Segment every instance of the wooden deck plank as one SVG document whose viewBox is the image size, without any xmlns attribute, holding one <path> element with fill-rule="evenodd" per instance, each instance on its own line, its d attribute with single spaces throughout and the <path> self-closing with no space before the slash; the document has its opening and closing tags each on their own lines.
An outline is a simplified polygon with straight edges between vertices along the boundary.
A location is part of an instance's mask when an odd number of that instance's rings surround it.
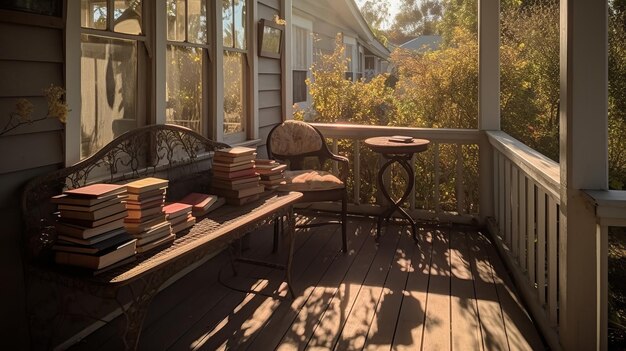
<svg viewBox="0 0 626 351">
<path fill-rule="evenodd" d="M 319 257 L 318 263 L 310 266 L 312 272 L 308 272 L 303 275 L 305 279 L 295 281 L 296 292 L 301 294 L 293 302 L 281 304 L 268 321 L 250 343 L 241 345 L 243 349 L 256 350 L 268 347 L 272 348 L 278 346 L 280 341 L 296 321 L 299 316 L 311 317 L 311 312 L 317 304 L 324 304 L 324 291 L 330 286 L 337 286 L 348 270 L 366 240 L 370 239 L 371 223 L 356 223 L 351 220 L 348 224 L 348 233 L 352 233 L 348 237 L 348 253 L 343 254 L 337 252 L 341 247 L 341 240 L 339 235 L 333 240 L 330 249 L 334 256 L 329 271 L 324 271 L 320 279 L 313 284 L 307 284 L 326 266 L 320 266 L 324 261 L 324 256 Z"/>
<path fill-rule="evenodd" d="M 497 289 L 494 283 L 491 267 L 488 261 L 490 256 L 481 250 L 481 246 L 479 240 L 479 233 L 468 233 L 467 237 L 469 252 L 471 259 L 470 264 L 474 281 L 474 285 L 476 294 L 479 318 L 481 327 L 482 341 L 484 349 L 489 350 L 509 350 L 509 347 L 497 293 Z"/>
<path fill-rule="evenodd" d="M 424 329 L 422 345 L 422 350 L 448 350 L 451 348 L 450 331 L 450 264 L 449 241 L 449 233 L 447 229 L 442 230 L 435 230 L 433 233 L 433 247 L 427 298 L 425 308 L 426 316 L 424 325 Z"/>
<path fill-rule="evenodd" d="M 513 284 L 503 264 L 493 246 L 485 236 L 481 234 L 478 241 L 481 250 L 490 256 L 488 261 L 491 266 L 503 315 L 504 323 L 506 329 L 509 345 L 511 350 L 539 350 L 546 349 L 530 317 L 525 310 L 522 303 L 518 297 Z"/>
<path fill-rule="evenodd" d="M 313 229 L 313 239 L 323 243 L 319 251 L 309 253 L 310 259 L 306 260 L 298 254 L 298 260 L 294 263 L 293 274 L 294 290 L 297 297 L 293 300 L 289 299 L 281 301 L 266 297 L 260 307 L 242 325 L 240 332 L 237 332 L 225 342 L 215 348 L 219 350 L 227 349 L 229 345 L 236 345 L 238 349 L 245 349 L 248 342 L 251 342 L 270 320 L 272 320 L 277 314 L 277 310 L 283 307 L 290 306 L 289 302 L 301 300 L 305 294 L 304 289 L 308 286 L 315 285 L 330 266 L 336 256 L 341 254 L 341 240 L 340 227 L 321 227 Z M 274 348 L 266 343 L 263 347 L 270 348 Z M 211 349 L 211 344 L 207 344 L 208 348 Z M 315 251 L 314 246 L 310 251 Z M 277 345 L 278 341 L 273 345 Z"/>
<path fill-rule="evenodd" d="M 172 345 L 172 349 L 214 349 L 242 328 L 242 326 L 258 309 L 262 309 L 267 298 L 265 296 L 249 293 L 233 292 L 233 296 L 246 296 L 238 303 L 221 303 L 215 309 L 208 312 L 178 340 Z M 330 238 L 332 232 L 321 233 L 311 230 L 305 232 L 311 232 L 311 238 L 297 253 L 293 268 L 293 276 L 298 276 L 311 260 L 315 257 Z M 274 274 L 264 275 L 263 285 L 257 289 L 267 294 L 273 294 L 280 288 L 284 289 L 282 295 L 286 295 L 286 286 L 281 283 L 285 272 L 274 270 Z"/>
<path fill-rule="evenodd" d="M 404 227 L 400 232 L 400 241 L 381 297 L 375 311 L 375 317 L 370 325 L 364 350 L 389 350 L 391 346 L 396 328 L 405 290 L 411 267 L 411 260 L 417 247 L 412 238 L 408 227 Z"/>
<path fill-rule="evenodd" d="M 420 233 L 418 245 L 418 249 L 414 251 L 411 261 L 411 267 L 404 292 L 400 311 L 392 345 L 392 350 L 416 350 L 421 348 L 425 315 L 426 303 L 429 280 L 429 275 L 432 258 L 432 231 Z"/>
<path fill-rule="evenodd" d="M 383 316 L 381 308 L 381 298 L 384 291 L 384 287 L 389 283 L 394 283 L 389 281 L 391 272 L 395 262 L 402 258 L 404 254 L 399 247 L 400 241 L 407 238 L 409 234 L 405 233 L 402 227 L 394 226 L 388 226 L 385 235 L 391 237 L 391 235 L 397 236 L 395 249 L 391 251 L 388 260 L 382 260 L 376 265 L 372 266 L 363 286 L 360 290 L 356 301 L 346 322 L 341 334 L 336 343 L 335 350 L 359 350 L 364 347 L 368 333 L 376 315 L 376 311 L 379 310 L 379 316 Z M 398 292 L 403 288 L 397 287 Z M 400 276 L 400 280 L 407 279 Z M 401 233 L 407 235 L 398 235 Z"/>
<path fill-rule="evenodd" d="M 481 350 L 482 346 L 480 326 L 478 316 L 478 311 L 470 262 L 465 233 L 460 231 L 453 230 L 450 235 L 450 254 L 451 276 L 451 324 L 452 350 Z"/>
<path fill-rule="evenodd" d="M 382 235 L 380 242 L 373 259 L 361 263 L 353 269 L 340 284 L 339 288 L 333 297 L 328 307 L 324 312 L 320 321 L 315 328 L 312 335 L 307 344 L 306 349 L 315 350 L 327 350 L 333 348 L 341 334 L 346 322 L 350 315 L 361 290 L 363 286 L 369 284 L 373 276 L 372 268 L 377 269 L 390 261 L 393 256 L 393 250 L 397 245 L 397 235 Z M 373 240 L 368 240 L 374 244 Z"/>
</svg>

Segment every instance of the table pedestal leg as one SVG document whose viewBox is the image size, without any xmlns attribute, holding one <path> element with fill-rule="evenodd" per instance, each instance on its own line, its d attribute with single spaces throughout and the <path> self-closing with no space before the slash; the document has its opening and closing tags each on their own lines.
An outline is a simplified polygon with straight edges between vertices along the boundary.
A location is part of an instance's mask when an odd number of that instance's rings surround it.
<svg viewBox="0 0 626 351">
<path fill-rule="evenodd" d="M 416 223 L 408 213 L 400 206 L 409 196 L 414 185 L 414 172 L 410 162 L 412 154 L 390 155 L 382 154 L 387 160 L 380 169 L 378 173 L 378 183 L 384 197 L 390 202 L 390 206 L 379 216 L 377 224 L 377 230 L 376 241 L 379 241 L 383 219 L 389 219 L 397 209 L 410 224 L 412 231 L 412 235 L 415 242 L 417 242 L 417 236 Z M 402 166 L 407 174 L 407 184 L 403 194 L 396 202 L 391 197 L 388 190 L 385 186 L 383 177 L 384 173 L 393 163 L 397 163 Z"/>
</svg>

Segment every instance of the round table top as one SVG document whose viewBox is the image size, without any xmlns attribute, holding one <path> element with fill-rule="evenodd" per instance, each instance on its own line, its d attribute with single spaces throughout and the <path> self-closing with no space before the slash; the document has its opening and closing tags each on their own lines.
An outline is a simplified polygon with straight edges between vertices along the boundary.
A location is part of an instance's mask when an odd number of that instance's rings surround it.
<svg viewBox="0 0 626 351">
<path fill-rule="evenodd" d="M 426 151 L 430 142 L 429 140 L 423 139 L 414 139 L 410 142 L 402 142 L 390 141 L 388 136 L 381 137 L 374 137 L 364 140 L 364 143 L 375 152 L 385 154 L 411 154 Z"/>
</svg>

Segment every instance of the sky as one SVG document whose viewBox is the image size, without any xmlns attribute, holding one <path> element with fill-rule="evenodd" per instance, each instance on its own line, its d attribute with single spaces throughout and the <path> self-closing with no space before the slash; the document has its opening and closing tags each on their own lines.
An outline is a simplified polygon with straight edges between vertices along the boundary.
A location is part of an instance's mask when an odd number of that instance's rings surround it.
<svg viewBox="0 0 626 351">
<path fill-rule="evenodd" d="M 387 0 L 390 6 L 389 7 L 389 11 L 390 15 L 389 18 L 388 23 L 383 24 L 383 28 L 381 29 L 387 29 L 387 28 L 391 23 L 390 24 L 391 21 L 398 11 L 400 5 L 400 1 L 396 0 Z M 356 0 L 357 5 L 361 6 L 366 0 Z"/>
</svg>

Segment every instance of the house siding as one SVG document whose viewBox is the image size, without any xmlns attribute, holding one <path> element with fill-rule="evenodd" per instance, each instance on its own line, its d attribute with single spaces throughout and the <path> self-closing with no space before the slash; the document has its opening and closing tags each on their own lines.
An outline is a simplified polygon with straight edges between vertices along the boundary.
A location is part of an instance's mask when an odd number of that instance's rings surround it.
<svg viewBox="0 0 626 351">
<path fill-rule="evenodd" d="M 24 125 L 5 134 L 0 137 L 0 161 L 0 220 L 3 227 L 0 243 L 3 288 L 0 297 L 0 313 L 4 316 L 12 316 L 11 321 L 5 320 L 1 329 L 5 340 L 11 340 L 11 345 L 20 345 L 25 349 L 29 348 L 29 340 L 25 309 L 25 293 L 24 276 L 21 253 L 21 220 L 22 216 L 20 204 L 21 189 L 29 179 L 52 171 L 62 166 L 63 160 L 63 125 L 56 120 L 49 119 L 28 125 Z M 33 118 L 44 116 L 47 110 L 47 105 L 42 91 L 52 84 L 63 86 L 63 28 L 49 27 L 44 23 L 18 24 L 4 12 L 0 18 L 0 84 L 0 127 L 6 124 L 18 98 L 26 98 L 34 104 Z"/>
<path fill-rule="evenodd" d="M 257 145 L 259 157 L 266 157 L 267 155 L 265 146 L 268 134 L 272 127 L 282 122 L 282 89 L 281 82 L 282 78 L 281 67 L 281 61 L 277 59 L 262 57 L 258 57 L 258 96 L 259 134 L 260 143 Z M 281 17 L 280 4 L 280 0 L 258 0 L 258 19 L 272 19 L 276 15 Z"/>
</svg>

